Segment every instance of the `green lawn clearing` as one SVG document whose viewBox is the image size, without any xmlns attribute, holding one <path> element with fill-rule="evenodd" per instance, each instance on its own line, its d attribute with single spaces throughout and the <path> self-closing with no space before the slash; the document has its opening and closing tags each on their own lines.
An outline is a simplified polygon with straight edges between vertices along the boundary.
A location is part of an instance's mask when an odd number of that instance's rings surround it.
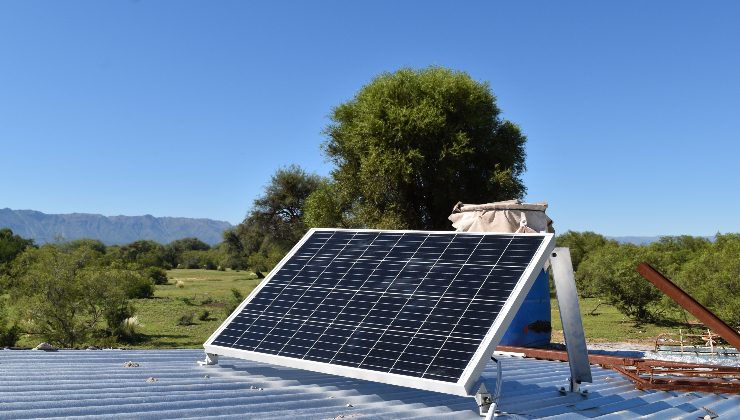
<svg viewBox="0 0 740 420">
<path fill-rule="evenodd" d="M 664 326 L 650 323 L 638 324 L 621 313 L 613 306 L 598 298 L 581 298 L 579 301 L 586 338 L 589 344 L 606 343 L 630 343 L 654 346 L 657 337 L 664 333 L 678 333 L 679 328 L 686 329 L 689 325 L 683 325 L 679 321 L 667 322 Z M 564 343 L 560 317 L 556 299 L 552 298 L 551 303 L 551 312 L 553 332 L 552 341 L 556 343 Z"/>
<path fill-rule="evenodd" d="M 260 281 L 251 271 L 225 271 L 190 269 L 175 269 L 168 271 L 168 284 L 156 286 L 154 299 L 138 299 L 134 301 L 137 311 L 138 320 L 142 324 L 140 331 L 144 336 L 144 340 L 132 346 L 143 348 L 187 348 L 200 347 L 203 343 L 216 329 L 228 315 L 226 311 L 229 306 L 234 304 L 232 289 L 237 289 L 245 298 Z M 192 317 L 192 325 L 184 325 L 183 318 Z"/>
</svg>

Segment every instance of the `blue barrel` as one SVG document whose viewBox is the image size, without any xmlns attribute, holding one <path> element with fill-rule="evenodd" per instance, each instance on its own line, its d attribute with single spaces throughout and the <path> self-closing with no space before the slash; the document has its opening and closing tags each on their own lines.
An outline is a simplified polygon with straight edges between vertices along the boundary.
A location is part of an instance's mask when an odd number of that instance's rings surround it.
<svg viewBox="0 0 740 420">
<path fill-rule="evenodd" d="M 548 275 L 544 270 L 540 272 L 520 309 L 515 316 L 510 326 L 499 344 L 503 345 L 525 347 L 535 347 L 549 344 L 551 339 L 551 317 L 550 304 L 549 281 Z"/>
</svg>

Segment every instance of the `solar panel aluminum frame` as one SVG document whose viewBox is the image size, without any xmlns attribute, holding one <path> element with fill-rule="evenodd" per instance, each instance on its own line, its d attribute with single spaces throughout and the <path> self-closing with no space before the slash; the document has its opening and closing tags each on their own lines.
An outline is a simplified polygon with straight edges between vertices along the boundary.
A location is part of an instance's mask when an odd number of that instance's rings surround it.
<svg viewBox="0 0 740 420">
<path fill-rule="evenodd" d="M 335 231 L 343 229 L 313 228 L 307 233 L 207 340 L 204 344 L 205 353 L 245 359 L 300 369 L 341 376 L 461 396 L 469 396 L 475 393 L 474 387 L 477 383 L 481 373 L 520 307 L 536 278 L 555 246 L 554 235 L 549 233 L 502 233 L 439 231 L 354 229 L 346 229 L 353 232 L 382 232 L 405 233 L 461 235 L 509 235 L 520 236 L 535 235 L 543 237 L 543 241 L 517 283 L 486 334 L 471 360 L 456 383 L 364 369 L 251 351 L 220 346 L 212 344 L 219 335 L 272 278 L 293 256 L 308 239 L 317 231 Z"/>
</svg>

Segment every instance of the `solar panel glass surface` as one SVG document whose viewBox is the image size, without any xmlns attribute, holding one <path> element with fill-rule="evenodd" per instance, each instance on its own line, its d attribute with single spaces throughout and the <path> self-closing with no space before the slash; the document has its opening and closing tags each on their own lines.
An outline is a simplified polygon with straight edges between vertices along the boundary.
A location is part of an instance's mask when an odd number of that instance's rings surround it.
<svg viewBox="0 0 740 420">
<path fill-rule="evenodd" d="M 526 273 L 531 276 L 537 255 L 542 256 L 543 245 L 553 235 L 477 234 L 449 232 L 370 231 L 365 230 L 312 230 L 308 235 L 206 344 L 239 351 L 276 356 L 330 366 L 343 366 L 363 370 L 457 384 L 485 340 L 507 301 Z"/>
</svg>

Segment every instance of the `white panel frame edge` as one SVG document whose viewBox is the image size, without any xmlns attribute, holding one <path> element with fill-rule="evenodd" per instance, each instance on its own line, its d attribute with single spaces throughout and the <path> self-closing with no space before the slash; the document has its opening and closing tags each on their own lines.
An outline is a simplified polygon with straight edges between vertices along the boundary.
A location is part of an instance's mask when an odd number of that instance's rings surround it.
<svg viewBox="0 0 740 420">
<path fill-rule="evenodd" d="M 554 233 L 502 233 L 478 232 L 395 230 L 312 228 L 305 235 L 208 339 L 203 345 L 206 353 L 251 360 L 294 368 L 418 389 L 462 396 L 470 396 L 472 388 L 478 380 L 485 365 L 513 319 L 539 273 L 554 248 Z M 332 364 L 219 346 L 211 344 L 230 323 L 310 237 L 316 231 L 341 231 L 374 232 L 461 235 L 485 235 L 544 236 L 543 241 L 522 275 L 469 363 L 456 383 L 401 375 Z"/>
</svg>

